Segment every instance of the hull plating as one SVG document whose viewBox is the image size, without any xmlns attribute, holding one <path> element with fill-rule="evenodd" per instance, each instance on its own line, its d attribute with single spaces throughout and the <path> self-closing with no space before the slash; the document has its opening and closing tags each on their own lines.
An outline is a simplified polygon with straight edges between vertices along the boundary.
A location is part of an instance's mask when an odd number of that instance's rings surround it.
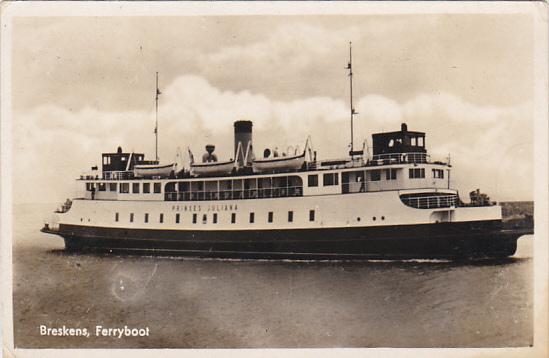
<svg viewBox="0 0 549 358">
<path fill-rule="evenodd" d="M 516 248 L 516 241 L 522 235 L 530 233 L 525 231 L 500 230 L 501 221 L 492 221 L 368 227 L 276 230 L 227 230 L 215 231 L 130 229 L 68 225 L 60 225 L 59 230 L 53 231 L 47 229 L 42 231 L 60 235 L 65 239 L 66 248 L 70 250 L 97 251 L 130 251 L 150 253 L 161 252 L 198 256 L 228 257 L 325 258 L 452 258 L 475 257 L 502 257 L 514 255 Z"/>
</svg>

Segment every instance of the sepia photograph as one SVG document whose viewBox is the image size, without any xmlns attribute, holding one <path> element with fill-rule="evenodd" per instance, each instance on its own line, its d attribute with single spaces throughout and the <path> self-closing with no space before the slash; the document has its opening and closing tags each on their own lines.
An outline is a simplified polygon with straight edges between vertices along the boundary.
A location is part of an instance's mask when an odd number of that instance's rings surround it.
<svg viewBox="0 0 549 358">
<path fill-rule="evenodd" d="M 534 357 L 546 357 L 547 329 L 547 217 L 547 24 L 545 3 L 427 3 L 313 2 L 285 3 L 87 3 L 60 6 L 3 3 L 2 10 L 2 259 L 4 301 L 3 350 L 6 357 L 68 354 L 72 350 L 95 357 L 99 348 L 121 355 L 128 349 L 181 349 L 181 354 L 198 354 L 192 349 L 230 349 L 232 353 L 299 348 L 304 355 L 312 348 L 353 348 L 356 355 L 368 348 L 415 348 L 461 348 L 451 354 L 466 356 L 482 353 Z"/>
</svg>

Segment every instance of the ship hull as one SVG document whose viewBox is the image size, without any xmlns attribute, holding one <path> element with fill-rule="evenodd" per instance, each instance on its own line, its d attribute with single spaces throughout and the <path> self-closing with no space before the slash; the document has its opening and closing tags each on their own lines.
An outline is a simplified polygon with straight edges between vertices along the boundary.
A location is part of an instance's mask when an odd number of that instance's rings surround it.
<svg viewBox="0 0 549 358">
<path fill-rule="evenodd" d="M 391 259 L 433 258 L 450 259 L 478 257 L 504 257 L 513 255 L 516 250 L 518 237 L 530 232 L 515 230 L 501 230 L 501 221 L 490 220 L 470 222 L 341 228 L 266 230 L 179 230 L 133 229 L 68 225 L 61 224 L 56 231 L 45 229 L 43 231 L 63 236 L 67 250 L 88 251 L 104 251 L 177 254 L 205 257 L 274 258 L 346 258 Z"/>
</svg>

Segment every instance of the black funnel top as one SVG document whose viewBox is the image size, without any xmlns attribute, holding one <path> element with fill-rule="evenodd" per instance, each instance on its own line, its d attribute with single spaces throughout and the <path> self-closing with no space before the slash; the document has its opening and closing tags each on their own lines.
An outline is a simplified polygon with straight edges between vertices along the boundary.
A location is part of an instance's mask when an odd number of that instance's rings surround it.
<svg viewBox="0 0 549 358">
<path fill-rule="evenodd" d="M 235 121 L 234 123 L 235 133 L 251 133 L 252 131 L 252 125 L 253 127 L 252 121 L 245 120 L 241 120 L 239 121 Z"/>
</svg>

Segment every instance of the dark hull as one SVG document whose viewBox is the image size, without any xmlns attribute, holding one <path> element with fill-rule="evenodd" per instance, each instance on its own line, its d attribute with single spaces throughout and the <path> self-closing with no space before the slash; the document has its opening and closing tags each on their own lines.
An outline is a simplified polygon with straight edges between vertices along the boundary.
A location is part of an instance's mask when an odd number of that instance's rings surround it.
<svg viewBox="0 0 549 358">
<path fill-rule="evenodd" d="M 483 221 L 481 222 L 448 223 L 350 228 L 337 228 L 274 230 L 207 231 L 175 230 L 124 229 L 100 227 L 89 227 L 63 224 L 55 231 L 44 228 L 42 231 L 63 236 L 67 250 L 90 251 L 160 253 L 215 257 L 262 258 L 360 258 L 383 259 L 435 258 L 504 257 L 515 254 L 518 237 L 532 232 L 525 230 L 501 230 L 501 221 Z"/>
</svg>

